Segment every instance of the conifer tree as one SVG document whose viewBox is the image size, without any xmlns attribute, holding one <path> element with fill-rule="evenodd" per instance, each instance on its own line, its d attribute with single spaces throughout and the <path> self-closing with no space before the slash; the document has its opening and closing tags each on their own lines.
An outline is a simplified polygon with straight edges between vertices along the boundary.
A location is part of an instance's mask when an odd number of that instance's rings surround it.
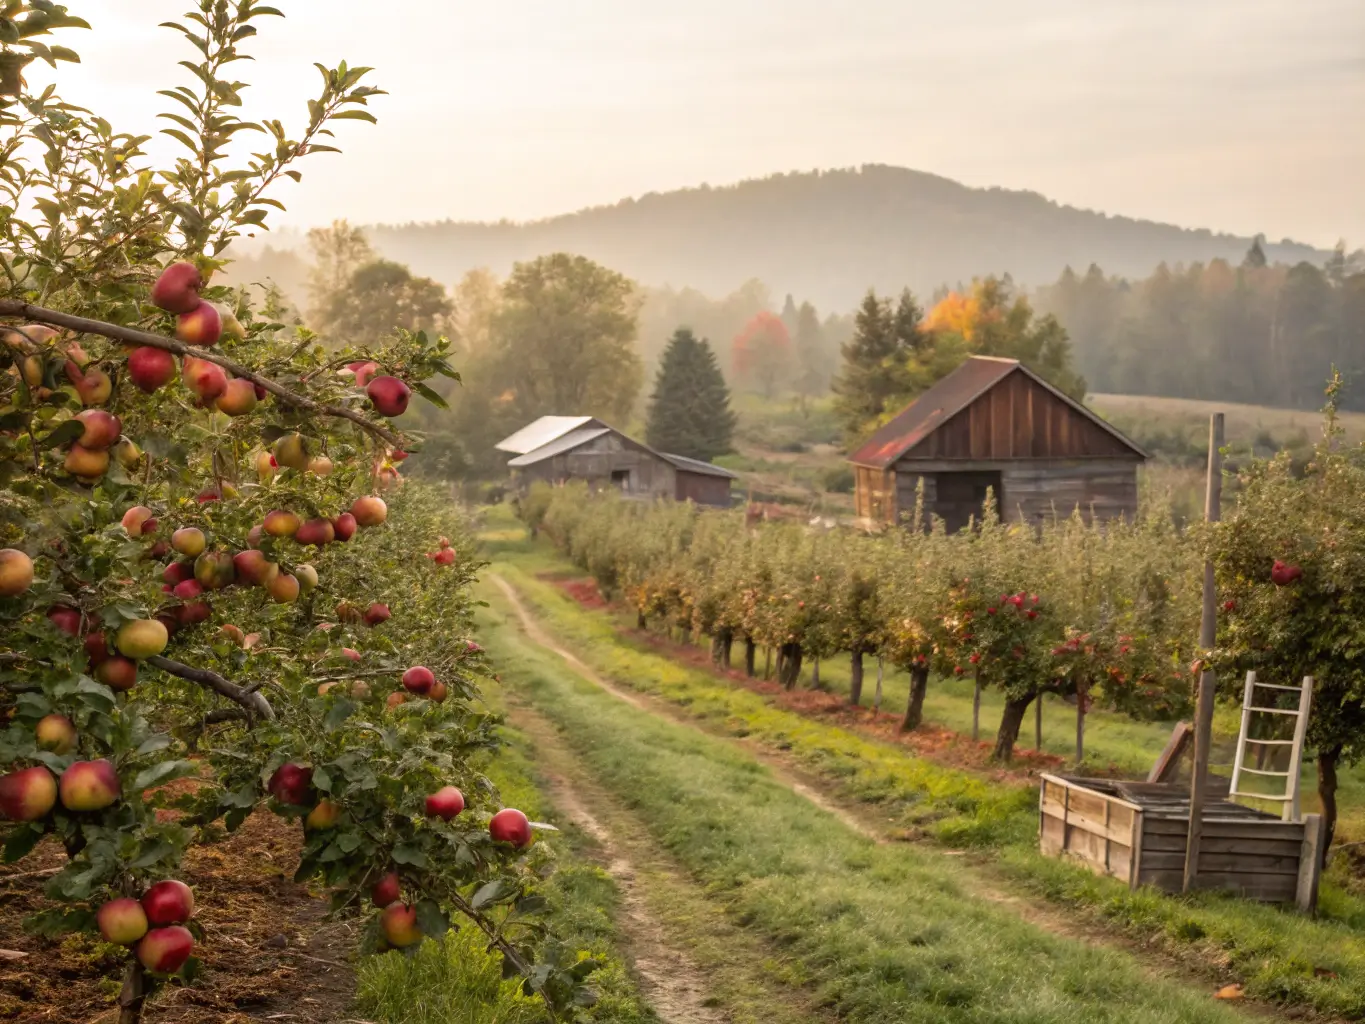
<svg viewBox="0 0 1365 1024">
<path fill-rule="evenodd" d="M 659 451 L 706 461 L 731 450 L 735 416 L 729 405 L 729 391 L 708 340 L 696 338 L 689 328 L 679 328 L 671 338 L 661 358 L 648 413 L 645 442 Z"/>
<path fill-rule="evenodd" d="M 903 346 L 902 335 L 908 333 L 899 322 L 890 298 L 879 298 L 873 290 L 869 290 L 855 318 L 855 332 L 852 339 L 841 346 L 843 365 L 833 387 L 836 396 L 835 409 L 843 429 L 846 444 L 851 448 L 892 409 L 888 407 L 905 393 Z"/>
</svg>

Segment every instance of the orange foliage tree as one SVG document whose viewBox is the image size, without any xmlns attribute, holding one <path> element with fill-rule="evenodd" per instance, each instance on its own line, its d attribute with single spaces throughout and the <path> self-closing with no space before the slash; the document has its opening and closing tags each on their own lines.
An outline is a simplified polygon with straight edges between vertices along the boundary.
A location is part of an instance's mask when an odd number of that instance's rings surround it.
<svg viewBox="0 0 1365 1024">
<path fill-rule="evenodd" d="M 780 317 L 769 311 L 762 311 L 750 319 L 732 342 L 732 364 L 737 384 L 760 391 L 766 397 L 771 398 L 788 379 L 792 365 L 792 346 L 788 330 Z"/>
</svg>

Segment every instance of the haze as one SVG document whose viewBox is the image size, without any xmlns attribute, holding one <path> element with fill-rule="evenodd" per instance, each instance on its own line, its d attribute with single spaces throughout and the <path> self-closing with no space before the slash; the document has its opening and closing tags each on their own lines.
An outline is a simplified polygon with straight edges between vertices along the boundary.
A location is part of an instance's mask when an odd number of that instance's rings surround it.
<svg viewBox="0 0 1365 1024">
<path fill-rule="evenodd" d="M 1033 189 L 1063 203 L 1139 217 L 1329 246 L 1339 237 L 1365 240 L 1365 203 L 1359 183 L 1365 162 L 1365 5 L 1358 0 L 1045 0 L 1025 5 L 999 0 L 929 4 L 887 0 L 696 0 L 684 5 L 595 0 L 570 3 L 332 0 L 281 4 L 288 18 L 265 22 L 241 74 L 252 81 L 250 114 L 286 114 L 295 126 L 318 81 L 307 60 L 373 65 L 375 83 L 392 93 L 373 104 L 380 126 L 346 125 L 340 136 L 345 156 L 320 158 L 306 171 L 305 186 L 281 193 L 290 213 L 277 223 L 303 227 L 343 216 L 360 223 L 543 217 L 646 192 L 761 176 L 774 172 L 879 162 L 932 171 L 972 185 Z M 151 131 L 164 101 L 153 92 L 181 79 L 174 62 L 190 55 L 182 41 L 156 23 L 183 13 L 188 0 L 107 0 L 99 5 L 70 2 L 97 30 L 65 35 L 85 64 L 63 70 L 63 92 L 129 130 Z"/>
</svg>

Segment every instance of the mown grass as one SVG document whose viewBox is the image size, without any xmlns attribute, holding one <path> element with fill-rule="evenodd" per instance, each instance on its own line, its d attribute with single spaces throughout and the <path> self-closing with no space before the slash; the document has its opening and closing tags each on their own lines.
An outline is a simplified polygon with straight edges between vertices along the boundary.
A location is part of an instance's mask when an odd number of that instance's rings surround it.
<svg viewBox="0 0 1365 1024">
<path fill-rule="evenodd" d="M 1146 889 L 1132 894 L 1124 884 L 1042 856 L 1036 851 L 1036 789 L 994 786 L 978 775 L 929 763 L 900 748 L 867 740 L 768 705 L 760 695 L 729 685 L 712 674 L 621 643 L 610 618 L 581 608 L 557 588 L 529 574 L 518 565 L 504 560 L 494 568 L 512 582 L 552 633 L 598 671 L 616 681 L 675 703 L 704 724 L 732 735 L 749 735 L 770 747 L 781 749 L 804 767 L 838 784 L 848 798 L 874 803 L 891 817 L 923 820 L 941 841 L 988 849 L 1000 874 L 1016 885 L 1060 903 L 1096 913 L 1139 938 L 1161 942 L 1179 954 L 1233 969 L 1255 997 L 1311 1006 L 1321 1011 L 1352 1016 L 1365 1015 L 1365 904 L 1333 884 L 1323 884 L 1319 920 L 1305 918 L 1289 910 L 1208 894 L 1181 899 Z M 508 537 L 512 549 L 522 545 Z"/>
<path fill-rule="evenodd" d="M 363 958 L 357 973 L 357 1011 L 369 1019 L 386 1024 L 539 1024 L 545 1020 L 543 1003 L 520 993 L 518 983 L 502 980 L 500 955 L 490 954 L 480 934 L 470 926 L 452 932 L 441 942 L 427 941 L 411 956 L 396 952 Z M 614 922 L 619 906 L 619 891 L 608 874 L 579 856 L 566 835 L 554 840 L 562 856 L 545 890 L 552 906 L 547 921 L 558 938 L 604 964 L 590 979 L 599 996 L 593 1019 L 606 1024 L 657 1024 L 658 1017 L 643 1002 L 620 954 L 621 938 Z M 501 730 L 507 745 L 484 767 L 505 805 L 519 807 L 534 820 L 553 820 L 553 811 L 536 783 L 534 753 L 524 736 L 505 724 Z M 494 681 L 486 679 L 483 688 L 485 701 L 500 712 L 503 697 Z"/>
<path fill-rule="evenodd" d="M 1238 1016 L 1203 993 L 1152 978 L 1126 954 L 1048 934 L 973 893 L 974 873 L 946 858 L 898 845 L 878 846 L 813 808 L 733 744 L 624 705 L 515 635 L 511 626 L 489 631 L 504 656 L 503 677 L 551 719 L 600 783 L 633 809 L 663 846 L 728 906 L 733 917 L 764 936 L 792 962 L 791 982 L 811 988 L 832 1013 L 845 1021 L 953 1024 L 1088 1022 L 1222 1022 Z M 485 593 L 503 615 L 507 609 L 490 590 Z"/>
</svg>

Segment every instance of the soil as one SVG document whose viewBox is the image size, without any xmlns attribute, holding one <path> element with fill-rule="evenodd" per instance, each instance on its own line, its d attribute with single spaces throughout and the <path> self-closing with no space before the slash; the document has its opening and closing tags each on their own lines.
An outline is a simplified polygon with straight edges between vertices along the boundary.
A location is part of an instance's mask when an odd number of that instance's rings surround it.
<svg viewBox="0 0 1365 1024">
<path fill-rule="evenodd" d="M 277 1020 L 295 1024 L 341 1024 L 354 994 L 354 976 L 348 961 L 358 944 L 350 922 L 325 922 L 326 902 L 291 880 L 300 844 L 298 825 L 259 811 L 234 834 L 218 844 L 191 848 L 179 876 L 195 890 L 197 919 L 207 938 L 195 948 L 203 970 L 193 987 L 163 989 L 147 1007 L 142 1018 L 149 1024 L 243 1024 L 250 1021 Z M 18 958 L 0 957 L 0 1020 L 9 1024 L 113 1024 L 119 1015 L 115 1003 L 124 952 L 84 933 L 54 941 L 24 934 L 21 919 L 51 905 L 41 894 L 46 881 L 66 860 L 57 843 L 47 841 L 22 861 L 0 870 L 0 945 L 25 955 Z"/>
</svg>

